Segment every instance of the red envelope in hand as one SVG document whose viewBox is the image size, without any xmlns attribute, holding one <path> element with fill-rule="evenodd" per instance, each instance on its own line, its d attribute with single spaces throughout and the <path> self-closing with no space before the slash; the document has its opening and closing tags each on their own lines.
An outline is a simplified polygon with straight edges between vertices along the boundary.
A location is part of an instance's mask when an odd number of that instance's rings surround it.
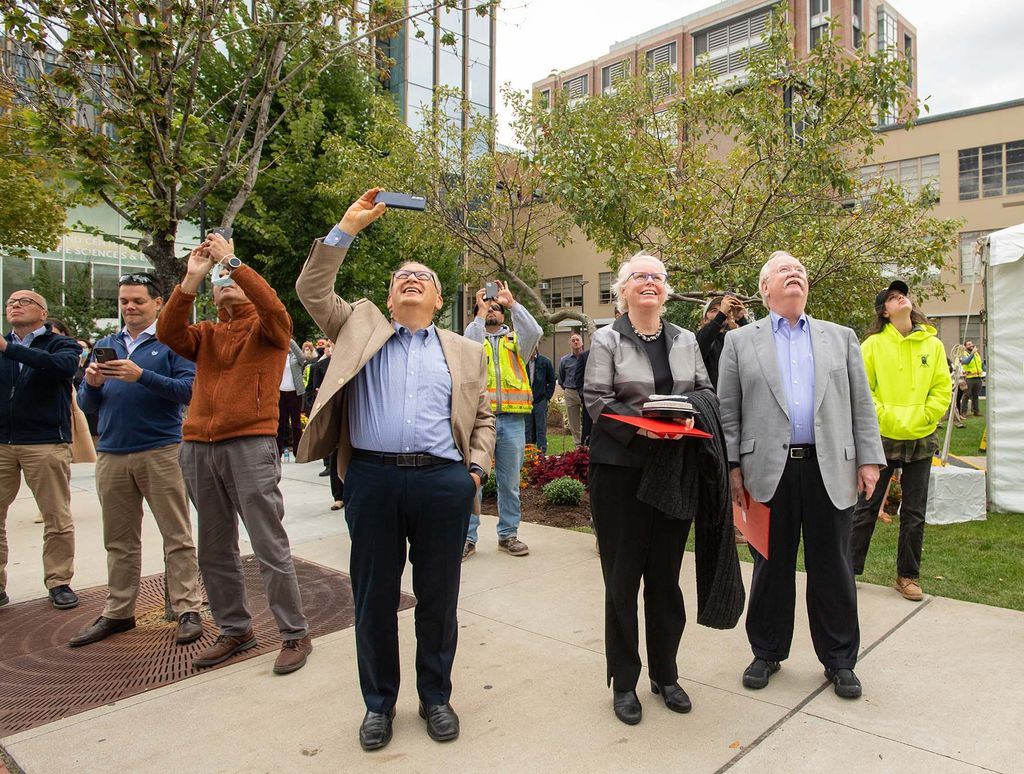
<svg viewBox="0 0 1024 774">
<path fill-rule="evenodd" d="M 653 419 L 634 416 L 627 416 L 605 413 L 601 416 L 623 422 L 662 436 L 681 435 L 702 438 L 712 438 L 711 434 L 695 428 L 688 428 L 684 425 L 671 421 L 660 419 Z"/>
<path fill-rule="evenodd" d="M 744 488 L 745 507 L 741 508 L 733 501 L 733 511 L 734 523 L 753 548 L 767 560 L 769 556 L 769 540 L 770 508 L 766 505 L 752 499 Z"/>
</svg>

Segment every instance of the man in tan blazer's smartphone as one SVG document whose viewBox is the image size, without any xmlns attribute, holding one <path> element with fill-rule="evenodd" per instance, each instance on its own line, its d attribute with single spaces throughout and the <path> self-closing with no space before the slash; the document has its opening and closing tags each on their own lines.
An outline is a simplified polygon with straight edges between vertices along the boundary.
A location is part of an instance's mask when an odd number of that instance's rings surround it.
<svg viewBox="0 0 1024 774">
<path fill-rule="evenodd" d="M 495 441 L 495 422 L 487 397 L 487 369 L 482 345 L 436 327 L 431 321 L 443 304 L 437 273 L 419 263 L 404 263 L 392 274 L 387 302 L 390 321 L 366 298 L 350 304 L 333 292 L 336 275 L 355 236 L 386 212 L 385 204 L 375 204 L 376 187 L 354 202 L 331 233 L 315 243 L 295 285 L 299 298 L 318 326 L 335 341 L 334 354 L 315 401 L 298 452 L 299 463 L 322 458 L 337 450 L 338 473 L 345 481 L 345 514 L 352 541 L 350 567 L 356 614 L 356 646 L 361 689 L 367 710 L 358 735 L 365 751 L 383 748 L 390 740 L 399 684 L 399 660 L 397 610 L 408 542 L 416 598 L 417 682 L 421 714 L 431 739 L 448 742 L 459 735 L 459 719 L 449 702 L 457 635 L 457 608 L 462 553 L 474 494 L 489 469 Z"/>
</svg>

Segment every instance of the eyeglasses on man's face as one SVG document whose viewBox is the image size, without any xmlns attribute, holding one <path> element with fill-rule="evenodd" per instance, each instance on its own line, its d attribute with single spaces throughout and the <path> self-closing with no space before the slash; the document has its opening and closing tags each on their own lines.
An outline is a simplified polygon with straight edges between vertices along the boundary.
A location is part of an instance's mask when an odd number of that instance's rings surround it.
<svg viewBox="0 0 1024 774">
<path fill-rule="evenodd" d="M 488 308 L 490 312 L 495 312 L 503 315 L 504 311 L 503 308 L 498 305 L 492 305 Z"/>
<path fill-rule="evenodd" d="M 423 270 L 398 270 L 392 275 L 394 280 L 404 280 L 414 278 L 423 281 L 434 281 L 434 276 L 432 272 Z"/>
<path fill-rule="evenodd" d="M 38 302 L 28 297 L 21 297 L 17 298 L 12 298 L 7 300 L 5 304 L 6 308 L 12 308 L 16 306 L 25 307 L 32 305 L 42 306 Z"/>
<path fill-rule="evenodd" d="M 659 272 L 633 272 L 629 274 L 629 279 L 639 282 L 645 282 L 650 281 L 660 285 L 664 284 L 667 280 L 667 274 Z"/>
</svg>

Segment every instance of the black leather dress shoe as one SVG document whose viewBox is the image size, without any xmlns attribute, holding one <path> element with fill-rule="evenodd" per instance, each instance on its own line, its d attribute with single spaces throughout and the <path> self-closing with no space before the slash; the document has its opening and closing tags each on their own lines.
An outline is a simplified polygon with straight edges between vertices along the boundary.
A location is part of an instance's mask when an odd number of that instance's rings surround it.
<svg viewBox="0 0 1024 774">
<path fill-rule="evenodd" d="M 427 733 L 433 741 L 442 742 L 454 740 L 460 735 L 460 725 L 458 716 L 450 704 L 436 705 L 426 705 L 420 701 L 419 710 L 419 715 L 426 720 Z"/>
<path fill-rule="evenodd" d="M 862 685 L 852 669 L 826 669 L 825 674 L 826 678 L 832 681 L 836 695 L 845 698 L 860 698 L 862 694 Z"/>
<path fill-rule="evenodd" d="M 78 647 L 100 641 L 114 634 L 127 631 L 135 628 L 136 622 L 134 617 L 125 619 L 113 619 L 100 616 L 88 627 L 70 639 L 69 647 Z"/>
<path fill-rule="evenodd" d="M 617 718 L 622 722 L 629 725 L 636 725 L 642 720 L 642 708 L 635 690 L 629 691 L 613 691 L 613 709 Z"/>
<path fill-rule="evenodd" d="M 746 688 L 755 689 L 761 689 L 767 686 L 771 675 L 779 671 L 781 664 L 777 661 L 770 661 L 756 657 L 747 668 L 743 674 L 742 683 Z"/>
<path fill-rule="evenodd" d="M 10 600 L 8 594 L 4 591 L 0 591 L 0 606 L 8 604 Z"/>
<path fill-rule="evenodd" d="M 200 638 L 203 633 L 202 621 L 198 612 L 190 611 L 181 614 L 176 627 L 175 638 L 176 644 L 181 645 L 190 643 Z"/>
<path fill-rule="evenodd" d="M 659 685 L 652 681 L 651 684 L 651 690 L 656 695 L 661 695 L 667 707 L 671 710 L 678 713 L 687 713 L 691 711 L 692 707 L 691 701 L 684 689 L 679 686 L 677 682 L 669 685 Z"/>
<path fill-rule="evenodd" d="M 391 741 L 393 732 L 393 719 L 396 711 L 392 708 L 387 713 L 378 713 L 367 711 L 359 729 L 359 739 L 362 749 L 369 751 L 383 748 Z"/>
<path fill-rule="evenodd" d="M 60 585 L 49 590 L 49 595 L 53 607 L 60 609 L 70 609 L 78 606 L 79 602 L 78 597 L 68 585 Z"/>
</svg>

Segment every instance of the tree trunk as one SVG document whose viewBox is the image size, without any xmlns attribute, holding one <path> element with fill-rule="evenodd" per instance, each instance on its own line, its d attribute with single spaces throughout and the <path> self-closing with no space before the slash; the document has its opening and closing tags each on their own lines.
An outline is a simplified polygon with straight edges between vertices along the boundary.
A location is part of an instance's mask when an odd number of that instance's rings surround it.
<svg viewBox="0 0 1024 774">
<path fill-rule="evenodd" d="M 169 228 L 157 230 L 152 232 L 150 241 L 142 246 L 141 250 L 153 265 L 155 275 L 164 291 L 166 299 L 183 277 L 186 261 L 175 254 L 175 240 L 177 229 L 176 223 Z"/>
</svg>

